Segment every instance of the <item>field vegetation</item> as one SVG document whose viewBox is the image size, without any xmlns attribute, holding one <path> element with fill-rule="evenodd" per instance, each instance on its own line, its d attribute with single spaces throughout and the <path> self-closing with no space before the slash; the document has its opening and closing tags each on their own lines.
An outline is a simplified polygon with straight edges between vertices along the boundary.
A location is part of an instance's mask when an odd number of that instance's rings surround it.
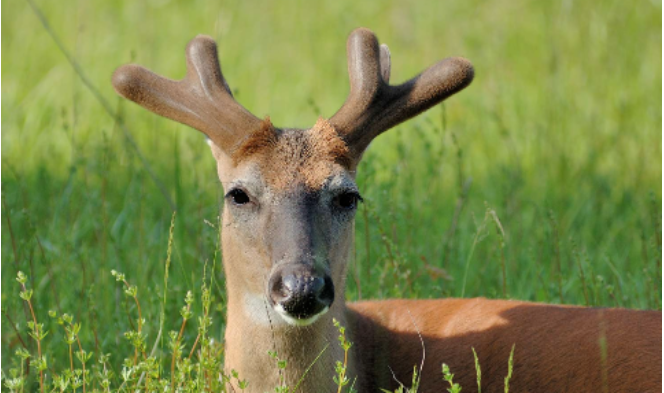
<svg viewBox="0 0 664 393">
<path fill-rule="evenodd" d="M 184 47 L 197 33 L 208 34 L 217 39 L 223 71 L 239 102 L 259 116 L 269 115 L 276 126 L 310 127 L 319 116 L 329 117 L 341 106 L 348 92 L 344 41 L 355 26 L 369 27 L 392 49 L 392 81 L 404 81 L 444 56 L 464 56 L 474 63 L 477 77 L 469 88 L 419 117 L 393 129 L 373 142 L 359 170 L 358 182 L 365 200 L 356 217 L 356 240 L 348 277 L 348 299 L 470 297 L 480 296 L 577 305 L 662 309 L 662 82 L 661 1 L 425 1 L 235 2 L 149 0 L 15 1 L 2 3 L 2 387 L 29 364 L 20 359 L 31 353 L 30 377 L 23 382 L 25 391 L 40 390 L 39 352 L 46 357 L 44 383 L 50 392 L 57 376 L 68 379 L 68 389 L 87 372 L 86 390 L 102 389 L 106 369 L 111 389 L 125 389 L 151 378 L 157 384 L 176 378 L 204 385 L 205 367 L 215 370 L 223 358 L 225 280 L 219 250 L 219 217 L 223 195 L 212 158 L 201 134 L 156 116 L 114 95 L 109 79 L 116 66 L 133 61 L 177 80 L 185 74 Z M 123 385 L 123 368 L 134 372 Z"/>
</svg>

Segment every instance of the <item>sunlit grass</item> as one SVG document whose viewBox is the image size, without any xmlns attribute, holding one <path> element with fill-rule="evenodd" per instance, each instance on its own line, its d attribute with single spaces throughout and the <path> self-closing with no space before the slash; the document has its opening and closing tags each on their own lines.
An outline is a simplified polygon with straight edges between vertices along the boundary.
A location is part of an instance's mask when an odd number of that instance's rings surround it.
<svg viewBox="0 0 664 393">
<path fill-rule="evenodd" d="M 122 336 L 135 322 L 136 304 L 121 292 L 110 272 L 113 268 L 140 282 L 139 293 L 145 333 L 154 340 L 163 324 L 165 332 L 183 327 L 179 311 L 189 289 L 200 300 L 205 262 L 216 279 L 208 288 L 215 300 L 209 311 L 214 321 L 208 335 L 221 341 L 224 329 L 224 277 L 219 262 L 218 214 L 222 199 L 212 158 L 200 134 L 116 98 L 109 77 L 117 65 L 134 61 L 175 79 L 184 75 L 184 45 L 197 34 L 206 33 L 218 40 L 223 70 L 240 102 L 259 116 L 270 115 L 276 125 L 308 127 L 320 116 L 331 116 L 348 94 L 344 40 L 355 26 L 371 27 L 393 53 L 393 81 L 403 81 L 444 56 L 462 55 L 476 66 L 476 79 L 468 89 L 422 116 L 386 133 L 373 143 L 359 169 L 358 182 L 366 201 L 357 214 L 355 250 L 349 271 L 348 298 L 480 296 L 587 305 L 661 309 L 661 11 L 657 2 L 410 2 L 243 2 L 232 5 L 201 1 L 123 1 L 37 2 L 53 29 L 112 108 L 113 115 L 122 118 L 145 161 L 76 74 L 25 1 L 3 2 L 2 127 L 2 352 L 3 366 L 27 338 L 29 311 L 18 297 L 17 271 L 27 272 L 37 319 L 51 332 L 43 350 L 48 358 L 69 362 L 65 331 L 47 315 L 49 309 L 85 322 L 78 338 L 95 357 L 110 352 L 109 364 L 119 365 L 135 348 Z M 168 247 L 173 209 L 148 172 L 148 164 L 177 208 L 172 245 Z M 185 324 L 180 341 L 192 344 L 198 333 L 195 323 Z M 193 315 L 205 314 L 201 301 L 191 305 Z M 167 289 L 164 283 L 165 259 L 171 259 Z"/>
</svg>

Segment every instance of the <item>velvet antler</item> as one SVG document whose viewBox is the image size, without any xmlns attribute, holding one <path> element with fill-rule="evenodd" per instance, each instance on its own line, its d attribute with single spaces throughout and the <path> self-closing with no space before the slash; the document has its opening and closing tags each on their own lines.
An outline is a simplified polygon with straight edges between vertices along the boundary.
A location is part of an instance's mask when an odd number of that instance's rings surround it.
<svg viewBox="0 0 664 393">
<path fill-rule="evenodd" d="M 218 59 L 216 43 L 209 37 L 200 35 L 189 42 L 186 49 L 187 73 L 184 79 L 176 81 L 165 78 L 137 65 L 127 65 L 119 67 L 115 72 L 112 79 L 113 86 L 119 94 L 155 113 L 190 126 L 206 134 L 215 144 L 228 153 L 232 153 L 246 136 L 260 128 L 261 121 L 235 101 L 221 71 Z"/>
<path fill-rule="evenodd" d="M 393 86 L 389 85 L 390 53 L 385 44 L 379 47 L 377 38 L 369 29 L 359 28 L 352 32 L 347 43 L 348 69 L 350 80 L 350 94 L 341 108 L 330 118 L 330 122 L 344 138 L 357 160 L 372 140 L 381 133 L 402 122 L 415 116 L 469 85 L 474 75 L 473 67 L 467 59 L 455 57 L 447 58 L 432 66 L 419 75 L 401 85 Z"/>
</svg>

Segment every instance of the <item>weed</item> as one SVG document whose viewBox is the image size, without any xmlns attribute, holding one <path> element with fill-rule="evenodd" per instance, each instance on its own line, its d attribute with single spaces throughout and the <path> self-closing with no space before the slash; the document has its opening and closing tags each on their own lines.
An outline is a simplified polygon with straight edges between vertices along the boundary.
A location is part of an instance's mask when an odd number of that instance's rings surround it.
<svg viewBox="0 0 664 393">
<path fill-rule="evenodd" d="M 472 349 L 472 351 L 474 359 L 474 365 L 476 373 L 477 379 L 477 381 L 478 393 L 481 393 L 481 368 L 479 362 L 479 360 L 476 352 L 474 348 L 470 348 Z"/>
<path fill-rule="evenodd" d="M 454 374 L 452 374 L 448 365 L 444 363 L 442 365 L 442 369 L 443 379 L 451 386 L 446 390 L 450 393 L 460 393 L 461 391 L 461 386 L 457 383 L 453 383 Z"/>
<path fill-rule="evenodd" d="M 335 318 L 333 321 L 334 326 L 338 329 L 339 333 L 338 337 L 340 345 L 344 352 L 344 356 L 343 361 L 337 361 L 335 367 L 336 374 L 333 379 L 338 388 L 336 393 L 341 393 L 344 391 L 344 387 L 348 385 L 351 381 L 347 376 L 348 356 L 352 343 L 346 339 L 345 328 Z M 354 381 L 353 379 L 353 384 L 346 390 L 350 393 L 356 393 L 356 390 L 353 389 Z"/>
<path fill-rule="evenodd" d="M 509 382 L 512 376 L 513 372 L 513 364 L 514 358 L 515 344 L 513 344 L 508 361 L 508 373 L 504 380 L 504 392 L 507 393 L 509 392 Z"/>
</svg>

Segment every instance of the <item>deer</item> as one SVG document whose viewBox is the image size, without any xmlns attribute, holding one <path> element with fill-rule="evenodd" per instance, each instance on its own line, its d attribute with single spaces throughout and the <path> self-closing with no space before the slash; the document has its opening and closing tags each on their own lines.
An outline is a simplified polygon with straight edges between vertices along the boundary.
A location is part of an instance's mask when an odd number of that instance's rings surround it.
<svg viewBox="0 0 664 393">
<path fill-rule="evenodd" d="M 340 109 L 330 118 L 320 117 L 310 129 L 276 128 L 269 119 L 256 117 L 236 101 L 222 73 L 215 40 L 199 34 L 186 47 L 187 76 L 178 81 L 165 78 L 135 64 L 121 66 L 112 75 L 112 84 L 118 94 L 161 116 L 180 122 L 206 135 L 225 195 L 221 216 L 221 244 L 227 295 L 224 367 L 230 373 L 232 369 L 249 382 L 245 392 L 270 392 L 280 381 L 303 392 L 335 392 L 339 389 L 333 379 L 336 362 L 345 358 L 333 320 L 345 327 L 350 343 L 346 374 L 357 392 L 373 392 L 398 389 L 401 381 L 410 381 L 415 366 L 419 366 L 420 392 L 442 392 L 448 387 L 441 374 L 441 364 L 446 362 L 465 391 L 478 392 L 472 349 L 476 351 L 481 369 L 481 392 L 502 392 L 510 353 L 514 347 L 514 362 L 510 390 L 516 392 L 660 392 L 662 388 L 662 312 L 542 304 L 514 300 L 464 299 L 345 301 L 345 278 L 354 236 L 354 215 L 362 198 L 355 180 L 358 166 L 371 141 L 382 133 L 428 109 L 470 85 L 475 73 L 470 61 L 456 56 L 444 59 L 402 84 L 390 85 L 391 51 L 368 28 L 357 28 L 347 39 L 347 60 L 351 91 Z M 287 361 L 287 368 L 278 371 L 270 351 Z M 240 391 L 238 386 L 231 382 L 229 391 Z"/>
</svg>

